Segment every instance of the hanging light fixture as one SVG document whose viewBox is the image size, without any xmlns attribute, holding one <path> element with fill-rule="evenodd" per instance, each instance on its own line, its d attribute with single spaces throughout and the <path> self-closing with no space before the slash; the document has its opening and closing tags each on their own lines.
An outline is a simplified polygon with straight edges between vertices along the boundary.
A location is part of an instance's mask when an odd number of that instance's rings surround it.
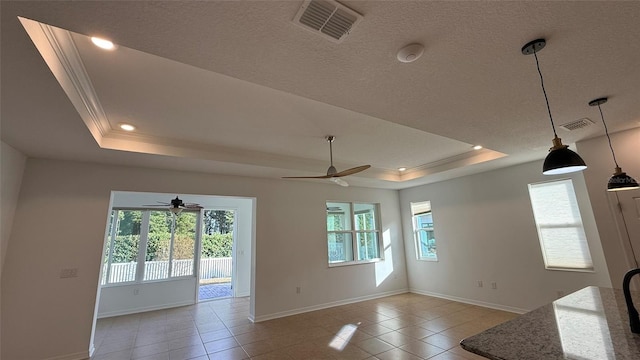
<svg viewBox="0 0 640 360">
<path fill-rule="evenodd" d="M 608 141 L 612 154 L 615 165 L 615 169 L 614 173 L 608 181 L 607 190 L 611 191 L 632 190 L 640 187 L 636 180 L 625 173 L 618 164 L 617 162 L 608 131 L 600 105 L 605 103 L 609 100 L 606 98 L 600 98 L 590 101 L 589 105 L 598 107 Z"/>
<path fill-rule="evenodd" d="M 543 93 L 545 98 L 547 108 L 554 134 L 553 145 L 550 149 L 548 154 L 545 159 L 543 166 L 543 174 L 548 175 L 563 174 L 585 170 L 587 167 L 583 159 L 576 153 L 568 149 L 568 145 L 563 145 L 560 138 L 557 135 L 551 113 L 548 99 L 544 85 L 542 74 L 538 62 L 537 53 L 545 47 L 546 43 L 545 39 L 536 39 L 524 45 L 521 50 L 523 55 L 534 55 Z"/>
</svg>

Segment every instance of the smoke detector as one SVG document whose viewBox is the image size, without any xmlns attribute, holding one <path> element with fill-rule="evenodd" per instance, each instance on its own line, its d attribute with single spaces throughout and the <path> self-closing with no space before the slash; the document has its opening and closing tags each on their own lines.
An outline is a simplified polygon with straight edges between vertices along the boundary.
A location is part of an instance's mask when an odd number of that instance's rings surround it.
<svg viewBox="0 0 640 360">
<path fill-rule="evenodd" d="M 349 33 L 362 18 L 362 15 L 351 9 L 333 0 L 305 0 L 301 7 L 293 20 L 295 24 L 303 28 L 319 35 L 333 42 L 339 43 L 343 41 Z"/>
<path fill-rule="evenodd" d="M 580 129 L 594 124 L 595 123 L 591 120 L 587 118 L 582 118 L 571 122 L 560 125 L 558 126 L 561 128 L 568 131 L 572 131 Z"/>
<path fill-rule="evenodd" d="M 417 60 L 424 52 L 424 45 L 417 43 L 412 43 L 400 49 L 397 54 L 397 59 L 401 62 L 405 63 L 409 63 Z"/>
</svg>

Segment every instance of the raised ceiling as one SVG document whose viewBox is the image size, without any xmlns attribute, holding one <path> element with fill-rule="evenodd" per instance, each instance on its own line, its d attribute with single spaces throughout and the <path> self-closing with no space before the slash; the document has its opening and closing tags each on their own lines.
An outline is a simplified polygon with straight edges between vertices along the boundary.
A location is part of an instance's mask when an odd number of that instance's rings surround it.
<svg viewBox="0 0 640 360">
<path fill-rule="evenodd" d="M 328 148 L 323 136 L 335 134 L 334 160 L 338 169 L 371 163 L 372 169 L 346 179 L 353 185 L 398 189 L 543 158 L 552 136 L 533 58 L 521 55 L 520 46 L 534 38 L 545 37 L 548 45 L 539 56 L 556 125 L 588 117 L 597 123 L 572 132 L 557 130 L 566 144 L 603 134 L 596 112 L 586 104 L 595 97 L 608 96 L 607 119 L 613 131 L 640 126 L 640 81 L 639 2 L 342 2 L 364 16 L 343 42 L 334 43 L 296 26 L 292 21 L 303 1 L 115 2 L 2 2 L 2 140 L 30 156 L 273 178 L 322 174 L 328 166 Z M 413 63 L 398 63 L 395 53 L 411 41 L 425 44 L 425 54 Z M 108 53 L 92 45 L 88 36 L 107 37 L 119 46 Z M 139 128 L 133 135 L 117 130 L 117 123 L 132 122 Z M 472 144 L 482 144 L 486 150 L 471 151 Z"/>
</svg>

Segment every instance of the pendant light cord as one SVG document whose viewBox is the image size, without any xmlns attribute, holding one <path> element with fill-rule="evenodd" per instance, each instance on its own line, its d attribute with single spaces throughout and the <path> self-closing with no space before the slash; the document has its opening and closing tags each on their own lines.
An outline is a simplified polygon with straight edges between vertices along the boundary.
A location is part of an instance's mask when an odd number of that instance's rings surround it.
<svg viewBox="0 0 640 360">
<path fill-rule="evenodd" d="M 554 133 L 554 137 L 558 138 L 557 137 L 557 135 L 553 121 L 549 103 L 547 95 L 545 88 L 542 74 L 540 69 L 539 62 L 537 56 L 537 51 L 534 50 L 533 54 L 536 62 L 537 69 L 540 79 L 541 85 L 543 92 L 548 112 L 552 128 Z"/>
<path fill-rule="evenodd" d="M 600 104 L 597 105 L 601 116 L 602 121 L 604 126 L 605 132 L 606 135 L 608 140 L 609 146 L 611 150 L 614 162 L 616 166 L 616 168 L 619 168 L 619 166 L 617 162 L 614 150 L 612 146 L 612 144 L 610 136 L 608 132 L 608 130 L 601 108 Z"/>
</svg>

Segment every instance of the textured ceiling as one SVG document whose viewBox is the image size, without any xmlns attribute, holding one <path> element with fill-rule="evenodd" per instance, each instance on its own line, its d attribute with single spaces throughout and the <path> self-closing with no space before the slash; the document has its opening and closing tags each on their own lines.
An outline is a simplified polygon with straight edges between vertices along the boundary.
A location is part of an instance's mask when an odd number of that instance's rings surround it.
<svg viewBox="0 0 640 360">
<path fill-rule="evenodd" d="M 264 177 L 324 173 L 329 155 L 324 135 L 337 135 L 333 160 L 342 167 L 367 163 L 374 168 L 349 179 L 352 185 L 401 188 L 543 158 L 552 137 L 533 58 L 520 54 L 522 44 L 539 37 L 547 38 L 547 47 L 538 55 L 556 125 L 589 116 L 597 124 L 574 132 L 557 131 L 566 144 L 603 134 L 597 112 L 586 103 L 599 96 L 611 97 L 603 110 L 612 131 L 640 126 L 640 69 L 640 26 L 640 2 L 452 2 L 408 1 L 342 2 L 365 16 L 343 43 L 336 44 L 301 29 L 291 22 L 302 1 L 116 2 L 1 2 L 2 140 L 31 156 Z M 125 145 L 99 147 L 87 127 L 16 17 L 20 16 L 69 30 L 111 127 L 124 120 L 138 124 L 141 134 L 119 141 Z M 424 55 L 415 63 L 403 64 L 394 59 L 399 48 L 411 42 L 422 42 L 426 47 Z M 90 45 L 83 35 L 108 37 L 121 47 L 107 56 Z M 471 143 L 508 155 L 496 160 L 481 162 L 495 156 L 468 155 Z M 142 140 L 163 143 L 163 151 L 144 150 L 122 151 Z M 394 170 L 398 165 L 413 168 L 412 174 L 401 175 Z"/>
</svg>

